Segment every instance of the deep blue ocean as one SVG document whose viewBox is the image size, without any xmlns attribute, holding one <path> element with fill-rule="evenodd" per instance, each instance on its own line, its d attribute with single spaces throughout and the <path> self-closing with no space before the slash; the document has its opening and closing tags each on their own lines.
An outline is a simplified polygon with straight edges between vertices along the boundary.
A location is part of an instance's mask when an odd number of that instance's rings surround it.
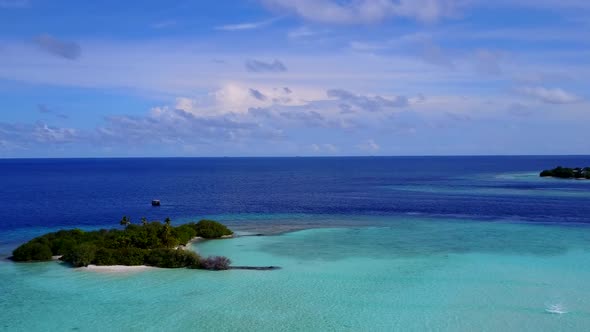
<svg viewBox="0 0 590 332">
<path fill-rule="evenodd" d="M 176 221 L 227 215 L 297 215 L 419 215 L 423 216 L 553 223 L 590 223 L 590 182 L 570 180 L 540 179 L 536 175 L 540 170 L 557 166 L 590 166 L 590 156 L 492 156 L 487 157 L 345 157 L 323 158 L 167 158 L 123 159 L 28 159 L 0 160 L 0 234 L 11 234 L 11 238 L 1 238 L 4 245 L 25 241 L 17 234 L 29 234 L 25 230 L 67 227 L 84 227 L 91 228 L 116 226 L 124 214 L 137 221 L 143 216 L 156 220 L 169 217 Z M 163 206 L 155 208 L 150 205 L 151 199 L 160 199 Z"/>
</svg>

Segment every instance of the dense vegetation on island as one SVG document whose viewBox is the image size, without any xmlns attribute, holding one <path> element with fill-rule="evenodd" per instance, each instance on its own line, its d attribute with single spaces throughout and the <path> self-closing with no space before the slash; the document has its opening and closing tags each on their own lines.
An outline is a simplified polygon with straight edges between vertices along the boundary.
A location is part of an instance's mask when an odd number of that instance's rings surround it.
<svg viewBox="0 0 590 332">
<path fill-rule="evenodd" d="M 218 270 L 229 269 L 230 260 L 224 257 L 216 257 L 202 258 L 193 251 L 186 250 L 182 247 L 195 237 L 210 239 L 233 235 L 232 231 L 220 223 L 210 220 L 202 220 L 197 223 L 188 223 L 176 227 L 172 226 L 169 217 L 164 223 L 156 222 L 149 222 L 144 217 L 140 225 L 132 224 L 129 218 L 125 217 L 119 222 L 125 228 L 121 230 L 116 229 L 91 231 L 86 232 L 78 229 L 60 231 L 46 234 L 36 238 L 20 246 L 14 250 L 12 259 L 19 262 L 30 261 L 47 261 L 52 260 L 52 256 L 61 256 L 61 259 L 75 267 L 87 266 L 91 264 L 100 265 L 144 265 L 167 268 L 178 268 L 182 267 Z"/>
<path fill-rule="evenodd" d="M 566 168 L 559 166 L 555 168 L 550 170 L 543 170 L 540 174 L 541 177 L 554 177 L 558 178 L 581 179 L 590 179 L 590 167 L 580 168 Z"/>
</svg>

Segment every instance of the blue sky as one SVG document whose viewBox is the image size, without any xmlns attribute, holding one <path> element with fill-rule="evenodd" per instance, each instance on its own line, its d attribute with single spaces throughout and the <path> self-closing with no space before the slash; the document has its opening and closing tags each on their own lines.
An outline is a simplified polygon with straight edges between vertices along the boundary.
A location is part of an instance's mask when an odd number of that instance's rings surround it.
<svg viewBox="0 0 590 332">
<path fill-rule="evenodd" d="M 239 156 L 422 155 L 523 154 L 590 154 L 590 0 L 369 0 L 113 1 L 0 0 L 0 157 Z"/>
</svg>

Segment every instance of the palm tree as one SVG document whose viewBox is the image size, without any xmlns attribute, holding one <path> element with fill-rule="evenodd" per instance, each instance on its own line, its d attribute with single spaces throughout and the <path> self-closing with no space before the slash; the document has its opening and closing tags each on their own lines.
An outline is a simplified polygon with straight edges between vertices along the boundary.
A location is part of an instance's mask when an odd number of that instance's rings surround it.
<svg viewBox="0 0 590 332">
<path fill-rule="evenodd" d="M 131 224 L 130 218 L 126 217 L 128 216 L 123 216 L 123 217 L 120 222 L 120 226 L 121 225 L 126 227 Z"/>
<path fill-rule="evenodd" d="M 169 240 L 171 233 L 171 221 L 169 217 L 168 216 L 165 220 L 164 230 L 163 237 L 164 242 L 167 248 L 168 246 L 169 248 Z"/>
</svg>

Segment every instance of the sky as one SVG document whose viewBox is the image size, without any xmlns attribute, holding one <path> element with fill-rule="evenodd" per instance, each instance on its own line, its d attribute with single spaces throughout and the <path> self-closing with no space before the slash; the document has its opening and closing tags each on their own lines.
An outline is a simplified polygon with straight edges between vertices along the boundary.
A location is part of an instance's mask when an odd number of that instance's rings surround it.
<svg viewBox="0 0 590 332">
<path fill-rule="evenodd" d="M 63 157 L 313 156 L 590 154 L 590 0 L 278 0 L 156 1 L 0 0 L 0 158 Z"/>
</svg>

